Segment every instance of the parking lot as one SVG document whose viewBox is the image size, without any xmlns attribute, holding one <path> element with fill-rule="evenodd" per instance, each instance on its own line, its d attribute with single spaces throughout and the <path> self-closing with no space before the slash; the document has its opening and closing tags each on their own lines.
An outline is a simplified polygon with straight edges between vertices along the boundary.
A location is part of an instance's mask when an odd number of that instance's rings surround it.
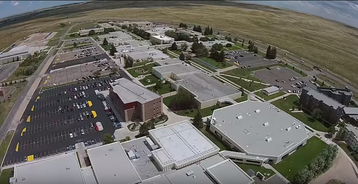
<svg viewBox="0 0 358 184">
<path fill-rule="evenodd" d="M 262 66 L 266 66 L 276 64 L 277 62 L 273 60 L 268 60 L 257 54 L 254 54 L 247 51 L 240 50 L 236 51 L 230 51 L 226 52 L 225 58 L 229 60 L 227 61 L 237 65 L 242 68 L 253 68 Z"/>
<path fill-rule="evenodd" d="M 103 60 L 95 61 L 70 67 L 53 70 L 43 79 L 43 86 L 46 87 L 59 85 L 76 81 L 81 80 L 90 76 L 94 76 L 93 75 L 94 72 L 100 70 L 100 75 L 108 75 L 112 72 L 111 69 L 112 68 L 116 66 L 114 62 L 112 60 L 102 59 Z"/>
<path fill-rule="evenodd" d="M 87 43 L 85 46 L 79 46 L 75 48 L 71 47 L 64 47 L 62 53 L 60 53 L 55 57 L 55 61 L 59 63 L 73 60 L 81 58 L 89 57 L 97 55 L 102 54 L 104 53 L 102 49 L 96 44 Z M 72 48 L 70 49 L 65 49 L 67 48 Z M 88 45 L 88 44 L 91 44 L 92 45 Z"/>
<path fill-rule="evenodd" d="M 302 91 L 301 88 L 307 85 L 313 88 L 315 88 L 315 86 L 310 82 L 309 81 L 309 77 L 303 77 L 299 74 L 288 68 L 283 67 L 279 66 L 273 66 L 275 67 L 270 67 L 270 69 L 265 69 L 254 71 L 254 75 L 261 80 L 269 84 L 277 86 L 281 88 L 281 86 L 284 91 L 294 92 L 298 93 Z M 300 85 L 295 84 L 300 82 Z"/>
<path fill-rule="evenodd" d="M 27 156 L 33 155 L 35 159 L 75 149 L 75 143 L 84 142 L 86 147 L 87 146 L 101 142 L 104 134 L 107 133 L 113 134 L 115 129 L 114 124 L 118 123 L 118 120 L 111 109 L 105 109 L 103 102 L 95 93 L 95 90 L 103 90 L 107 89 L 110 78 L 98 79 L 48 90 L 42 92 L 38 92 L 38 95 L 34 95 L 23 115 L 21 122 L 16 130 L 13 140 L 10 145 L 7 155 L 4 161 L 4 165 L 13 164 L 26 161 Z M 99 131 L 98 127 L 96 122 L 102 122 L 103 130 Z"/>
</svg>

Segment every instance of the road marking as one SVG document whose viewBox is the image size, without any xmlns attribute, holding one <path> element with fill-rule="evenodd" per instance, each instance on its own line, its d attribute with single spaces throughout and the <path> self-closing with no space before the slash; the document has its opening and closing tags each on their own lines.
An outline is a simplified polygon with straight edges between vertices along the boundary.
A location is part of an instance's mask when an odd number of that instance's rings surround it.
<svg viewBox="0 0 358 184">
<path fill-rule="evenodd" d="M 26 127 L 24 128 L 23 129 L 21 133 L 21 136 L 23 136 L 23 135 L 26 131 Z"/>
<path fill-rule="evenodd" d="M 19 141 L 16 146 L 15 151 L 18 152 L 19 148 Z"/>
<path fill-rule="evenodd" d="M 29 115 L 27 119 L 28 124 L 31 120 L 31 116 Z"/>
<path fill-rule="evenodd" d="M 34 110 L 34 104 L 31 109 L 32 113 Z"/>
</svg>

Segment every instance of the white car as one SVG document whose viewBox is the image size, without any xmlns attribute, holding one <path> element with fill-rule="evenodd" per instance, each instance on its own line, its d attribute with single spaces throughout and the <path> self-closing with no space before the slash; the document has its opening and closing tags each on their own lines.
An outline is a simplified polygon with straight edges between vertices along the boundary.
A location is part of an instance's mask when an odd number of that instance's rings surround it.
<svg viewBox="0 0 358 184">
<path fill-rule="evenodd" d="M 289 93 L 293 92 L 291 90 L 287 90 L 288 94 Z"/>
<path fill-rule="evenodd" d="M 71 139 L 74 137 L 73 134 L 74 133 L 71 133 L 69 134 Z"/>
</svg>

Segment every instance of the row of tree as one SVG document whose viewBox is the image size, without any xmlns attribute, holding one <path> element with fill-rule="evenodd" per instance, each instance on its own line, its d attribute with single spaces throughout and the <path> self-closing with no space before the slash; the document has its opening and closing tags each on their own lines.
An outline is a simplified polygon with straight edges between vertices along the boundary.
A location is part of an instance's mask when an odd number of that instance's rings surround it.
<svg viewBox="0 0 358 184">
<path fill-rule="evenodd" d="M 188 25 L 184 23 L 180 23 L 179 26 L 179 28 L 182 28 L 187 29 L 188 27 Z"/>
<path fill-rule="evenodd" d="M 274 46 L 269 45 L 266 52 L 266 58 L 269 59 L 275 59 L 276 57 L 276 47 L 272 47 Z"/>
<path fill-rule="evenodd" d="M 332 165 L 332 163 L 336 156 L 338 152 L 338 149 L 336 145 L 329 145 L 324 149 L 322 153 L 321 153 L 314 159 L 310 162 L 310 164 L 303 169 L 298 172 L 294 179 L 293 183 L 296 184 L 306 184 L 308 183 L 314 178 L 328 170 Z"/>
<path fill-rule="evenodd" d="M 223 50 L 224 46 L 221 44 L 219 44 L 215 43 L 212 47 L 210 51 L 210 58 L 211 58 L 217 61 L 218 62 L 224 62 L 225 60 L 225 54 Z"/>
<path fill-rule="evenodd" d="M 257 54 L 258 52 L 258 47 L 254 45 L 254 41 L 253 43 L 250 39 L 249 41 L 248 44 L 249 42 L 248 50 L 249 52 L 253 52 Z"/>
<path fill-rule="evenodd" d="M 144 39 L 149 40 L 150 38 L 150 33 L 148 33 L 145 31 L 141 29 L 139 29 L 136 27 L 135 26 L 131 32 L 143 38 Z"/>
<path fill-rule="evenodd" d="M 194 41 L 191 48 L 192 52 L 196 54 L 197 57 L 207 57 L 209 53 L 207 49 L 203 44 L 202 42 L 199 43 L 198 41 Z"/>
<path fill-rule="evenodd" d="M 194 25 L 193 30 L 194 31 L 202 33 L 202 29 L 200 25 L 198 26 Z"/>
<path fill-rule="evenodd" d="M 196 104 L 193 96 L 187 91 L 181 88 L 179 88 L 178 92 L 174 97 L 169 104 L 169 108 L 173 110 L 180 110 L 191 109 L 196 108 L 197 105 Z"/>
<path fill-rule="evenodd" d="M 212 27 L 207 26 L 204 30 L 204 33 L 202 34 L 207 35 L 212 35 L 213 34 L 213 30 Z"/>
</svg>

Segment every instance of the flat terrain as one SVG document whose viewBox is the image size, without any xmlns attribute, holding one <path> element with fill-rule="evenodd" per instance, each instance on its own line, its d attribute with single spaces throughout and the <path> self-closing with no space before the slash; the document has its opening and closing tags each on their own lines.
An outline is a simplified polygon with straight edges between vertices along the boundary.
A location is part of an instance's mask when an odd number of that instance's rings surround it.
<svg viewBox="0 0 358 184">
<path fill-rule="evenodd" d="M 49 11 L 36 16 L 37 18 L 30 20 L 31 16 L 25 19 L 29 20 L 21 23 L 10 26 L 3 26 L 0 32 L 0 37 L 3 38 L 0 47 L 1 49 L 8 46 L 17 40 L 34 32 L 39 30 L 46 31 L 55 31 L 58 27 L 59 23 L 68 21 L 75 22 L 83 20 L 89 21 L 99 19 L 143 20 L 178 23 L 182 22 L 212 26 L 215 29 L 226 30 L 234 34 L 244 35 L 248 38 L 253 38 L 279 47 L 327 68 L 332 71 L 358 84 L 358 64 L 357 66 L 358 56 L 357 48 L 358 42 L 358 31 L 354 28 L 313 16 L 300 13 L 257 5 L 249 5 L 228 3 L 220 2 L 220 7 L 217 2 L 206 2 L 214 5 L 196 5 L 190 6 L 183 3 L 175 3 L 171 2 L 163 3 L 144 2 L 132 3 L 125 2 L 113 3 L 102 3 L 88 3 Z M 124 7 L 138 7 L 136 8 L 122 8 Z M 184 6 L 180 6 L 172 7 L 180 4 Z"/>
<path fill-rule="evenodd" d="M 318 156 L 327 146 L 328 145 L 316 137 L 312 137 L 311 139 L 307 140 L 307 144 L 297 150 L 291 155 L 284 159 L 282 161 L 275 165 L 272 166 L 278 171 L 285 177 L 292 182 L 294 177 L 297 173 L 299 171 L 309 164 L 312 160 Z"/>
</svg>

